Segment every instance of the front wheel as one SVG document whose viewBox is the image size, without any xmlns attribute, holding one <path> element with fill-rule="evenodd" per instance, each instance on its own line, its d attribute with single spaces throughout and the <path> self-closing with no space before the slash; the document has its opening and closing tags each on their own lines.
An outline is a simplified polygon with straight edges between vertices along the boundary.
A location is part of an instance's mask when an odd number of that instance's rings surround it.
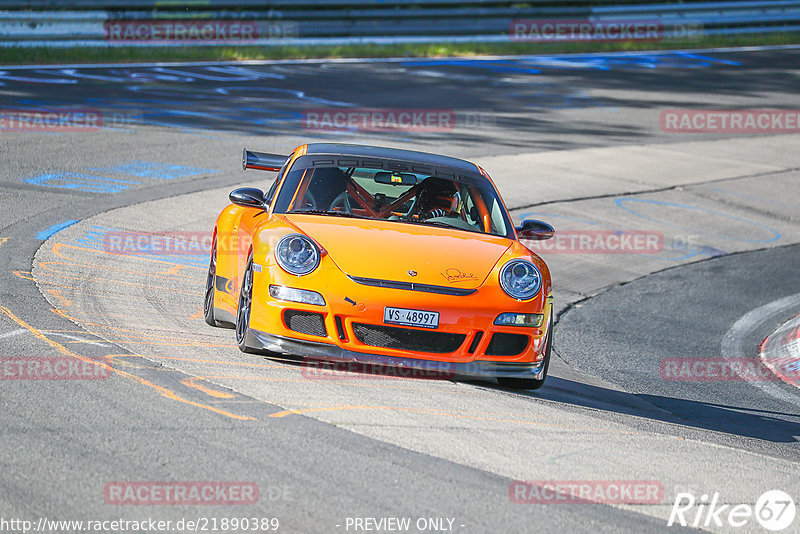
<svg viewBox="0 0 800 534">
<path fill-rule="evenodd" d="M 249 353 L 256 353 L 255 349 L 247 345 L 247 339 L 248 335 L 252 302 L 253 278 L 253 259 L 251 251 L 246 267 L 239 296 L 236 327 L 236 340 L 239 348 L 242 352 Z"/>
<path fill-rule="evenodd" d="M 208 270 L 206 289 L 204 299 L 204 318 L 206 323 L 212 326 L 218 327 L 223 325 L 215 319 L 214 309 L 216 274 L 216 257 L 217 241 L 215 235 L 212 243 L 210 264 Z"/>
<path fill-rule="evenodd" d="M 549 323 L 548 334 L 545 348 L 544 367 L 544 371 L 541 379 L 523 378 L 498 378 L 498 382 L 500 386 L 515 389 L 537 390 L 543 386 L 548 372 L 552 346 L 553 328 L 552 309 Z"/>
</svg>

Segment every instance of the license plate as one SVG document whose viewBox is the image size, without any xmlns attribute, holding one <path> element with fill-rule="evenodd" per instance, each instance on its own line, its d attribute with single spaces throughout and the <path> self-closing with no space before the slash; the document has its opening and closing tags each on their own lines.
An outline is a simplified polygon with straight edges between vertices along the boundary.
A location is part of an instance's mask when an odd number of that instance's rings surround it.
<svg viewBox="0 0 800 534">
<path fill-rule="evenodd" d="M 438 328 L 439 318 L 439 313 L 427 311 L 400 308 L 386 307 L 384 313 L 384 322 L 386 323 L 429 328 L 433 329 Z"/>
</svg>

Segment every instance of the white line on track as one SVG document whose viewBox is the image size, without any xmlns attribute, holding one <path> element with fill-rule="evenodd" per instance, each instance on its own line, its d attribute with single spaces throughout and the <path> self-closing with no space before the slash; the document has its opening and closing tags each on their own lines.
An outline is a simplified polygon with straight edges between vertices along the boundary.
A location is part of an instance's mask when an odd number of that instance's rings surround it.
<svg viewBox="0 0 800 534">
<path fill-rule="evenodd" d="M 112 345 L 104 342 L 91 339 L 83 337 L 75 336 L 59 332 L 54 332 L 42 331 L 42 333 L 50 335 L 58 336 L 85 344 L 89 345 L 93 345 L 103 347 L 111 347 Z"/>
<path fill-rule="evenodd" d="M 0 335 L 0 339 L 6 338 L 14 336 L 19 335 L 26 332 L 26 330 L 24 329 L 19 329 L 15 330 L 12 330 L 12 331 L 1 334 Z"/>
</svg>

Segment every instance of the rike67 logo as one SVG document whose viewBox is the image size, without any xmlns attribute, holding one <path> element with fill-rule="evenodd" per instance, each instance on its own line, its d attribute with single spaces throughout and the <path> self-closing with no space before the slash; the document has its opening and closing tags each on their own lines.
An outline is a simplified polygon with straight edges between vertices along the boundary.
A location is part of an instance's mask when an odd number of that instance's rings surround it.
<svg viewBox="0 0 800 534">
<path fill-rule="evenodd" d="M 757 500 L 754 506 L 747 504 L 720 504 L 720 495 L 717 491 L 709 498 L 709 494 L 703 494 L 698 500 L 693 493 L 682 492 L 677 494 L 668 521 L 668 526 L 679 525 L 685 527 L 742 527 L 751 523 L 753 517 L 764 528 L 770 531 L 782 531 L 791 525 L 795 519 L 796 511 L 795 503 L 790 495 L 780 490 L 770 490 L 762 494 Z"/>
</svg>

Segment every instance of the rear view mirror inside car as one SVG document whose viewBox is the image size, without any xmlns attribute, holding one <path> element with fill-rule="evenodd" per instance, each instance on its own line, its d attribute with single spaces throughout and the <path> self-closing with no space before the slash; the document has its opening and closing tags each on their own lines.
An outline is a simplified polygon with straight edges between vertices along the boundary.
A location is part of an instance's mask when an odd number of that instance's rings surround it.
<svg viewBox="0 0 800 534">
<path fill-rule="evenodd" d="M 374 180 L 377 183 L 395 185 L 415 185 L 418 181 L 417 175 L 410 173 L 404 173 L 384 171 L 380 171 L 375 174 Z"/>
</svg>

